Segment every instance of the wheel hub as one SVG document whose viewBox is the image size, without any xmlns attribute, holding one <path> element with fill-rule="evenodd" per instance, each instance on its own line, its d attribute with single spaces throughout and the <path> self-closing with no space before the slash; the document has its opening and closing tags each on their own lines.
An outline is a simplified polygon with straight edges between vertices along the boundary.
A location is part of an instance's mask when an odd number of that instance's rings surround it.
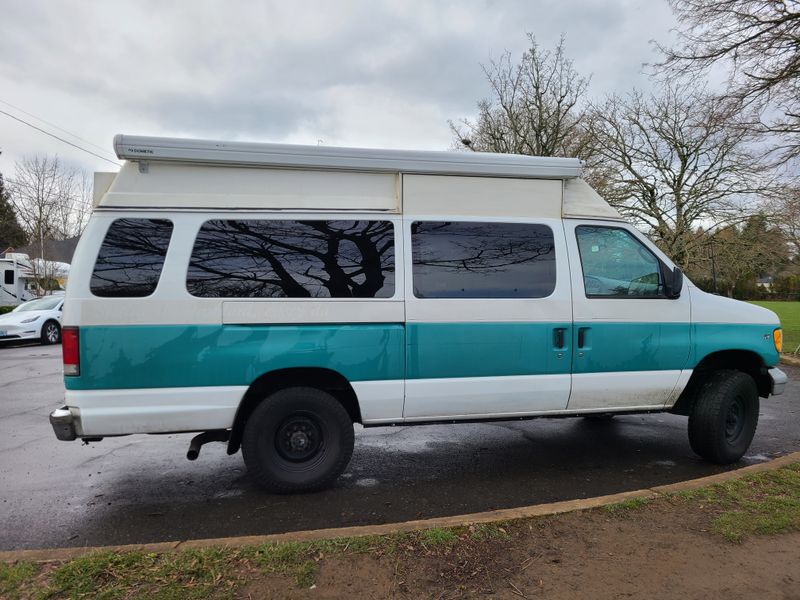
<svg viewBox="0 0 800 600">
<path fill-rule="evenodd" d="M 277 451 L 284 459 L 296 462 L 309 460 L 319 452 L 322 442 L 322 431 L 317 421 L 312 415 L 293 415 L 288 418 L 279 426 L 275 441 Z"/>
<path fill-rule="evenodd" d="M 309 442 L 309 438 L 303 431 L 297 431 L 291 434 L 290 441 L 291 448 L 295 451 L 301 451 L 305 449 Z"/>
<path fill-rule="evenodd" d="M 731 403 L 726 416 L 725 425 L 725 431 L 726 439 L 731 442 L 736 440 L 740 434 L 744 426 L 743 407 L 738 399 Z"/>
</svg>

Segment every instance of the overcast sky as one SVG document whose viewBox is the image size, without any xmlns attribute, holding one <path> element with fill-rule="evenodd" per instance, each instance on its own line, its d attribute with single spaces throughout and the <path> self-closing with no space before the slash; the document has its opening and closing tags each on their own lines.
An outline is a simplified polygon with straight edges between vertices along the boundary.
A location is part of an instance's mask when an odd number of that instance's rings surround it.
<svg viewBox="0 0 800 600">
<path fill-rule="evenodd" d="M 112 136 L 118 133 L 315 144 L 447 150 L 452 142 L 447 120 L 474 115 L 476 101 L 488 93 L 480 65 L 508 50 L 517 56 L 526 48 L 528 30 L 547 48 L 564 32 L 568 51 L 580 73 L 592 75 L 591 95 L 649 86 L 641 64 L 658 58 L 649 41 L 668 40 L 674 21 L 665 0 L 572 0 L 564 2 L 534 0 L 384 1 L 245 1 L 123 2 L 4 0 L 0 17 L 0 108 L 57 134 L 65 134 L 21 111 L 30 113 L 101 147 L 68 138 L 113 159 Z M 70 147 L 0 114 L 0 172 L 11 178 L 15 160 L 26 154 L 56 153 L 67 162 L 91 170 L 114 170 L 112 165 Z"/>
</svg>

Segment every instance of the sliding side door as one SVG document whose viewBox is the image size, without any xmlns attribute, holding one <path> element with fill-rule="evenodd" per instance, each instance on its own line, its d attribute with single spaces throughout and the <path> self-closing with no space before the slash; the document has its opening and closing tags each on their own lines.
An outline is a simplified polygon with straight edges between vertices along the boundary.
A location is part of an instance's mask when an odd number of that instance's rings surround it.
<svg viewBox="0 0 800 600">
<path fill-rule="evenodd" d="M 492 203 L 537 207 L 537 196 L 543 201 L 560 197 L 560 182 L 433 177 L 416 176 L 410 184 L 405 177 L 404 197 L 407 212 L 403 224 L 406 277 L 406 394 L 403 418 L 408 421 L 509 417 L 566 409 L 570 390 L 572 315 L 566 246 L 560 219 L 548 216 L 502 217 Z M 418 206 L 434 212 L 443 204 L 441 194 L 453 194 L 453 186 L 459 191 L 455 202 L 462 207 L 472 204 L 493 216 L 458 216 L 408 213 Z"/>
</svg>

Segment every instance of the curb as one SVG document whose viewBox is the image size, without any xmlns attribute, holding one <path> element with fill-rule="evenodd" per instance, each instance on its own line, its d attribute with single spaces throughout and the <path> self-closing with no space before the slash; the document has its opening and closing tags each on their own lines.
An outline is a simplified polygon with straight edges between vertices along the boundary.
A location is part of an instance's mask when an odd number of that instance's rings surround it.
<svg viewBox="0 0 800 600">
<path fill-rule="evenodd" d="M 106 546 L 0 551 L 0 562 L 11 562 L 24 560 L 38 562 L 54 562 L 70 560 L 89 553 L 100 552 L 125 552 L 136 551 L 158 553 L 189 549 L 200 549 L 212 547 L 233 548 L 279 542 L 301 542 L 344 537 L 360 537 L 398 533 L 438 527 L 456 527 L 500 521 L 507 521 L 587 510 L 636 498 L 653 498 L 731 481 L 755 473 L 773 470 L 800 461 L 800 452 L 795 452 L 767 462 L 717 474 L 670 484 L 609 495 L 499 510 L 386 524 L 309 530 L 277 534 L 202 539 L 168 542 Z"/>
<path fill-rule="evenodd" d="M 782 353 L 780 357 L 780 362 L 791 366 L 800 367 L 800 357 L 795 355 L 786 353 Z"/>
</svg>

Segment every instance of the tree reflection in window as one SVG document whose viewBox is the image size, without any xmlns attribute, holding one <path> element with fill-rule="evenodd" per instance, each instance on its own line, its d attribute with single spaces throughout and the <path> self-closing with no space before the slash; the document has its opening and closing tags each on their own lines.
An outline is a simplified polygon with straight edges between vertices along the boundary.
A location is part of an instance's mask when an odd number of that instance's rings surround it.
<svg viewBox="0 0 800 600">
<path fill-rule="evenodd" d="M 288 298 L 386 298 L 394 295 L 394 235 L 392 223 L 387 221 L 347 220 L 328 221 L 314 220 L 214 220 L 204 223 L 198 234 L 190 262 L 187 280 L 188 292 L 201 297 Z"/>
<path fill-rule="evenodd" d="M 550 295 L 555 288 L 556 276 L 553 231 L 547 226 L 536 224 L 497 223 L 483 222 L 414 222 L 412 227 L 413 283 L 415 296 L 421 298 L 538 298 Z"/>
<path fill-rule="evenodd" d="M 147 297 L 155 291 L 163 266 L 173 227 L 172 221 L 163 219 L 117 219 L 110 226 L 99 252 L 90 283 L 91 292 L 98 297 Z"/>
</svg>

